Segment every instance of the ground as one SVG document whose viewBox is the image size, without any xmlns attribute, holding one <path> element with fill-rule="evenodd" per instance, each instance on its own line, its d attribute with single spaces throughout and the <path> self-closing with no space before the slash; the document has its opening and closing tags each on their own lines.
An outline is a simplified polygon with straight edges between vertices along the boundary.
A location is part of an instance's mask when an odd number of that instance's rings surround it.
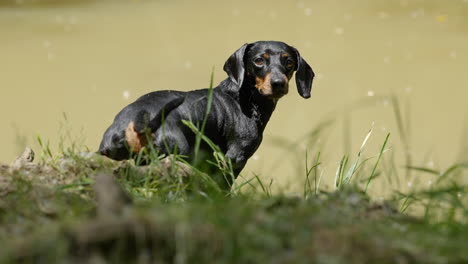
<svg viewBox="0 0 468 264">
<path fill-rule="evenodd" d="M 27 153 L 11 165 L 1 165 L 0 173 L 0 263 L 468 263 L 468 232 L 466 207 L 443 211 L 443 218 L 416 216 L 402 213 L 397 200 L 375 202 L 364 192 L 350 185 L 333 192 L 320 192 L 297 196 L 265 192 L 233 190 L 229 192 L 219 189 L 203 175 L 173 156 L 146 166 L 135 166 L 133 161 L 115 162 L 94 154 L 76 154 L 58 158 L 53 161 L 34 163 Z M 462 186 L 458 186 L 458 193 L 468 191 Z M 444 212 L 453 212 L 452 216 Z"/>
</svg>

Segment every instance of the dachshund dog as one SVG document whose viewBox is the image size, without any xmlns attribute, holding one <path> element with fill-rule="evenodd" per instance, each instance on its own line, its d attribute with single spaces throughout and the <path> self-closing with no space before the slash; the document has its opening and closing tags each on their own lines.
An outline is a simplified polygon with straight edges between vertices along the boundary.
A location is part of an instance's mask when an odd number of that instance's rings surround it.
<svg viewBox="0 0 468 264">
<path fill-rule="evenodd" d="M 182 120 L 187 120 L 199 125 L 206 119 L 204 134 L 223 151 L 232 163 L 235 176 L 239 174 L 261 143 L 264 130 L 280 98 L 288 93 L 288 84 L 294 72 L 298 93 L 304 98 L 309 98 L 314 74 L 313 70 L 294 47 L 278 41 L 259 41 L 253 43 L 245 44 L 232 54 L 225 63 L 224 70 L 229 76 L 212 90 L 211 110 L 207 113 L 209 89 L 196 90 L 187 92 L 175 91 L 157 91 L 144 95 L 120 111 L 104 135 L 98 152 L 115 160 L 129 159 L 150 143 L 159 153 L 170 154 L 176 150 L 183 155 L 193 155 L 196 135 L 189 127 L 183 124 Z"/>
</svg>

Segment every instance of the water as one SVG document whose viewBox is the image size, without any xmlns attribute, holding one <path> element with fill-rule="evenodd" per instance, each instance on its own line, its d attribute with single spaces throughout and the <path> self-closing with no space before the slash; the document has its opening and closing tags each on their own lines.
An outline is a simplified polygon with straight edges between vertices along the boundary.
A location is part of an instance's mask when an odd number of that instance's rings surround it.
<svg viewBox="0 0 468 264">
<path fill-rule="evenodd" d="M 4 0 L 0 5 L 0 99 L 0 117 L 2 121 L 0 161 L 8 163 L 27 145 L 37 146 L 34 139 L 38 135 L 49 140 L 55 150 L 63 130 L 64 112 L 73 136 L 82 137 L 90 150 L 96 150 L 104 131 L 121 108 L 147 92 L 164 89 L 187 90 L 208 87 L 211 70 L 214 66 L 216 84 L 227 76 L 221 69 L 228 56 L 244 43 L 259 40 L 281 40 L 295 46 L 314 69 L 317 75 L 310 100 L 304 100 L 295 92 L 294 81 L 289 95 L 281 100 L 265 132 L 263 143 L 244 171 L 245 178 L 250 178 L 254 171 L 268 181 L 271 177 L 278 186 L 300 186 L 304 180 L 297 177 L 298 164 L 304 164 L 306 146 L 299 144 L 296 156 L 277 147 L 275 139 L 281 137 L 294 141 L 331 117 L 336 121 L 318 140 L 321 147 L 308 148 L 310 157 L 322 152 L 325 183 L 330 185 L 339 160 L 344 153 L 356 155 L 367 132 L 374 122 L 374 132 L 366 149 L 366 156 L 376 155 L 387 133 L 392 133 L 389 145 L 397 158 L 399 168 L 403 166 L 403 148 L 398 132 L 391 101 L 382 96 L 396 95 L 409 124 L 412 159 L 415 165 L 443 168 L 457 160 L 464 141 L 463 128 L 466 123 L 468 90 L 468 1 L 405 0 L 399 1 L 368 0 L 350 1 L 240 1 L 172 1 L 128 0 L 86 1 Z"/>
</svg>

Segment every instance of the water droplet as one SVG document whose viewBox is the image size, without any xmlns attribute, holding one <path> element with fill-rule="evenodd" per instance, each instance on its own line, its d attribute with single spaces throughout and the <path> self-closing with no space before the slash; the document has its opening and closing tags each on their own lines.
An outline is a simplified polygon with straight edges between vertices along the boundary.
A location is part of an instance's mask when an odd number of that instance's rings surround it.
<svg viewBox="0 0 468 264">
<path fill-rule="evenodd" d="M 313 13 L 312 12 L 311 8 L 305 8 L 304 10 L 304 14 L 307 16 L 309 16 Z"/>
<path fill-rule="evenodd" d="M 405 88 L 405 92 L 407 93 L 411 93 L 413 89 L 414 88 L 410 85 L 407 85 Z"/>
<path fill-rule="evenodd" d="M 235 16 L 239 16 L 240 14 L 240 10 L 237 8 L 236 8 L 232 10 L 232 15 Z"/>
<path fill-rule="evenodd" d="M 58 14 L 55 18 L 55 20 L 56 22 L 61 24 L 62 23 L 64 22 L 63 16 L 59 15 Z"/>
<path fill-rule="evenodd" d="M 367 93 L 367 96 L 371 97 L 374 96 L 374 91 L 369 90 Z"/>
<path fill-rule="evenodd" d="M 185 68 L 187 69 L 191 69 L 192 67 L 192 63 L 190 61 L 186 61 L 185 64 Z"/>
<path fill-rule="evenodd" d="M 77 18 L 74 16 L 69 17 L 69 20 L 68 20 L 70 24 L 74 25 L 77 24 Z"/>
<path fill-rule="evenodd" d="M 46 40 L 44 40 L 43 43 L 44 48 L 49 48 L 51 45 L 50 41 Z"/>
<path fill-rule="evenodd" d="M 51 52 L 48 52 L 47 55 L 47 59 L 50 61 L 54 59 L 55 58 L 55 54 Z"/>
<path fill-rule="evenodd" d="M 383 11 L 382 11 L 378 13 L 378 17 L 381 19 L 387 19 L 389 17 L 388 13 L 387 13 Z"/>
<path fill-rule="evenodd" d="M 408 61 L 409 60 L 413 59 L 413 55 L 411 51 L 407 51 L 405 55 L 405 57 Z"/>
<path fill-rule="evenodd" d="M 252 156 L 252 159 L 256 161 L 259 160 L 260 156 L 259 158 L 259 155 L 255 154 Z"/>
<path fill-rule="evenodd" d="M 274 19 L 278 16 L 277 15 L 276 11 L 272 10 L 272 12 L 271 10 L 269 14 L 270 18 Z"/>
<path fill-rule="evenodd" d="M 385 56 L 383 60 L 385 64 L 389 64 L 391 61 L 391 60 L 390 56 L 386 56 L 386 58 Z"/>
<path fill-rule="evenodd" d="M 432 161 L 427 162 L 426 166 L 430 168 L 434 168 L 434 161 L 430 160 Z"/>
<path fill-rule="evenodd" d="M 455 51 L 451 51 L 449 55 L 452 59 L 456 59 L 457 57 L 457 52 Z"/>
<path fill-rule="evenodd" d="M 348 21 L 352 20 L 352 14 L 345 14 L 344 17 L 345 20 Z"/>
<path fill-rule="evenodd" d="M 386 107 L 389 105 L 389 99 L 387 99 L 385 98 L 382 102 L 383 106 Z"/>
<path fill-rule="evenodd" d="M 130 92 L 127 90 L 125 90 L 122 95 L 124 100 L 128 100 L 130 96 Z"/>
<path fill-rule="evenodd" d="M 344 33 L 344 28 L 340 27 L 336 27 L 334 31 L 336 33 L 334 34 L 341 35 Z"/>
<path fill-rule="evenodd" d="M 410 15 L 412 18 L 416 18 L 421 17 L 425 15 L 425 10 L 421 8 L 420 8 L 416 10 L 414 10 L 413 13 L 412 11 Z"/>
</svg>

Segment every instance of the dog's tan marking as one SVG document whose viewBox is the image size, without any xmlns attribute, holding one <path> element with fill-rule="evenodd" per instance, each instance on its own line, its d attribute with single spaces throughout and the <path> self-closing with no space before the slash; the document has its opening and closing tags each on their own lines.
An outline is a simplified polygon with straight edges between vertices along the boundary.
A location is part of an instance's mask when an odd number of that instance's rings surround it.
<svg viewBox="0 0 468 264">
<path fill-rule="evenodd" d="M 284 75 L 283 76 L 283 77 L 285 81 L 285 86 L 283 91 L 284 92 L 275 94 L 273 91 L 271 84 L 271 76 L 269 72 L 263 79 L 259 77 L 256 77 L 256 87 L 262 95 L 266 96 L 272 99 L 277 99 L 287 94 L 289 89 L 289 80 L 288 76 Z"/>
<path fill-rule="evenodd" d="M 285 81 L 284 94 L 282 95 L 284 95 L 288 94 L 289 90 L 289 83 L 290 77 L 289 77 L 285 75 L 283 75 L 283 77 Z"/>
<path fill-rule="evenodd" d="M 262 54 L 262 57 L 265 59 L 269 59 L 270 57 L 270 55 L 266 53 Z"/>
<path fill-rule="evenodd" d="M 256 77 L 256 87 L 262 95 L 272 95 L 273 93 L 270 81 L 271 79 L 270 73 L 268 73 L 263 79 L 259 77 Z"/>
<path fill-rule="evenodd" d="M 137 153 L 147 144 L 147 140 L 145 134 L 143 133 L 139 133 L 135 130 L 135 126 L 133 122 L 130 122 L 127 127 L 125 131 L 125 137 L 128 144 L 132 152 Z"/>
</svg>

